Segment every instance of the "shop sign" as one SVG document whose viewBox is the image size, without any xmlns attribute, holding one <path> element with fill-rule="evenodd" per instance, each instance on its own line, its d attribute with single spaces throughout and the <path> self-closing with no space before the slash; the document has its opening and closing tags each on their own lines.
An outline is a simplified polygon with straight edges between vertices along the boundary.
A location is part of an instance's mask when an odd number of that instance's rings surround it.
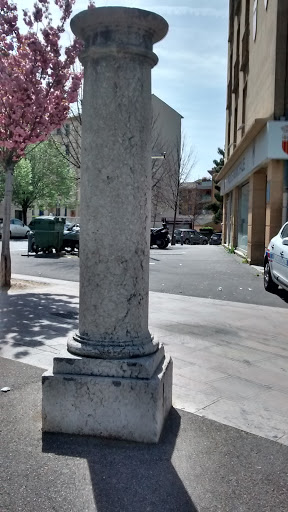
<svg viewBox="0 0 288 512">
<path fill-rule="evenodd" d="M 288 159 L 288 121 L 271 121 L 267 123 L 268 141 L 268 159 L 280 159 L 284 160 Z"/>
<path fill-rule="evenodd" d="M 288 160 L 288 121 L 269 121 L 263 129 L 251 143 L 239 159 L 226 177 L 220 182 L 221 190 L 221 194 L 225 194 L 232 190 L 234 187 L 240 185 L 243 180 L 253 173 L 257 169 L 262 166 L 266 166 L 268 160 Z"/>
<path fill-rule="evenodd" d="M 282 148 L 284 152 L 288 154 L 288 125 L 286 125 L 281 128 L 282 130 Z"/>
<path fill-rule="evenodd" d="M 245 163 L 245 155 L 240 162 L 233 170 L 228 176 L 226 180 L 225 181 L 228 187 L 231 186 L 232 183 L 241 179 L 244 174 L 245 177 L 245 172 L 246 168 Z"/>
</svg>

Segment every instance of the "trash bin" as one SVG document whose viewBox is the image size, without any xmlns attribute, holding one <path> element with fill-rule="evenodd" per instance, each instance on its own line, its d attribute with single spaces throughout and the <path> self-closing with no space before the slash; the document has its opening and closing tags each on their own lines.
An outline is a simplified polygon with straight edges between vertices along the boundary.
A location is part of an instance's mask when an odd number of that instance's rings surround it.
<svg viewBox="0 0 288 512">
<path fill-rule="evenodd" d="M 56 217 L 50 216 L 41 216 L 33 219 L 29 225 L 30 229 L 32 230 L 34 235 L 33 248 L 36 254 L 41 251 L 45 253 L 49 253 L 53 252 L 53 248 L 58 254 L 60 252 L 63 244 L 63 237 L 64 227 L 66 220 L 65 218 Z"/>
</svg>

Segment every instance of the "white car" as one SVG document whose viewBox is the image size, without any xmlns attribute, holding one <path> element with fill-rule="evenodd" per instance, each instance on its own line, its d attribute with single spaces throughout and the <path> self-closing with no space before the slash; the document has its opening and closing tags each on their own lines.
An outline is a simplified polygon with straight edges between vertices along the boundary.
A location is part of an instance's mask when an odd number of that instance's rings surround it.
<svg viewBox="0 0 288 512">
<path fill-rule="evenodd" d="M 13 238 L 27 238 L 27 237 L 30 232 L 30 228 L 21 221 L 18 219 L 11 219 L 10 222 L 10 237 Z M 2 231 L 3 225 L 1 222 L 0 227 L 0 237 L 2 237 Z"/>
<path fill-rule="evenodd" d="M 266 291 L 271 292 L 276 292 L 279 285 L 288 292 L 288 222 L 286 222 L 275 237 L 271 239 L 264 257 L 264 286 Z"/>
</svg>

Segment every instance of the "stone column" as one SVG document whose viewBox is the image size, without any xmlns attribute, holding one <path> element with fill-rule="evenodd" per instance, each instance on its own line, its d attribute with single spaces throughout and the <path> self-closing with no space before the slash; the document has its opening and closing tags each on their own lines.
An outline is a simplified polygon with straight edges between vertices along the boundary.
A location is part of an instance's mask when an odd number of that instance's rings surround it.
<svg viewBox="0 0 288 512">
<path fill-rule="evenodd" d="M 84 65 L 84 85 L 82 123 L 81 174 L 80 293 L 79 330 L 68 342 L 68 351 L 77 357 L 54 359 L 53 374 L 48 373 L 43 376 L 43 430 L 50 431 L 90 434 L 152 442 L 158 440 L 164 420 L 171 406 L 172 366 L 170 358 L 165 357 L 163 346 L 151 337 L 148 326 L 149 260 L 151 211 L 151 68 L 159 61 L 152 50 L 154 44 L 166 35 L 169 26 L 163 18 L 153 13 L 133 8 L 103 7 L 81 12 L 71 20 L 71 27 L 74 34 L 86 44 L 79 58 Z M 53 405 L 53 395 L 58 397 L 59 408 Z M 73 374 L 73 378 L 67 381 L 67 374 Z"/>
</svg>

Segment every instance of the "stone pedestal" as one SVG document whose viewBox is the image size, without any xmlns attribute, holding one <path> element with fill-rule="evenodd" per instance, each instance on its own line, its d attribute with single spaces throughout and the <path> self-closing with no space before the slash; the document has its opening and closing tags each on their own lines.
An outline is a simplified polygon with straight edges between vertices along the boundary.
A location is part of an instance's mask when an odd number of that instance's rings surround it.
<svg viewBox="0 0 288 512">
<path fill-rule="evenodd" d="M 53 373 L 47 372 L 43 375 L 43 423 L 47 432 L 60 432 L 84 435 L 94 435 L 141 442 L 158 442 L 165 418 L 171 408 L 172 372 L 172 362 L 170 358 L 164 357 L 163 347 L 158 351 L 157 362 L 155 356 L 147 356 L 133 360 L 102 360 L 95 363 L 94 359 L 73 357 L 69 358 L 54 358 Z"/>
<path fill-rule="evenodd" d="M 153 52 L 153 45 L 167 34 L 168 26 L 163 18 L 148 11 L 118 7 L 102 7 L 81 12 L 71 20 L 71 28 L 75 35 L 84 41 L 85 46 L 80 58 L 84 66 L 84 83 L 81 148 L 80 269 L 80 295 L 79 330 L 68 342 L 68 351 L 77 357 L 54 361 L 53 373 L 43 375 L 43 430 L 84 434 L 92 434 L 151 442 L 158 440 L 164 420 L 171 406 L 172 364 L 148 331 L 149 258 L 151 207 L 151 69 L 157 62 L 157 56 Z"/>
</svg>

